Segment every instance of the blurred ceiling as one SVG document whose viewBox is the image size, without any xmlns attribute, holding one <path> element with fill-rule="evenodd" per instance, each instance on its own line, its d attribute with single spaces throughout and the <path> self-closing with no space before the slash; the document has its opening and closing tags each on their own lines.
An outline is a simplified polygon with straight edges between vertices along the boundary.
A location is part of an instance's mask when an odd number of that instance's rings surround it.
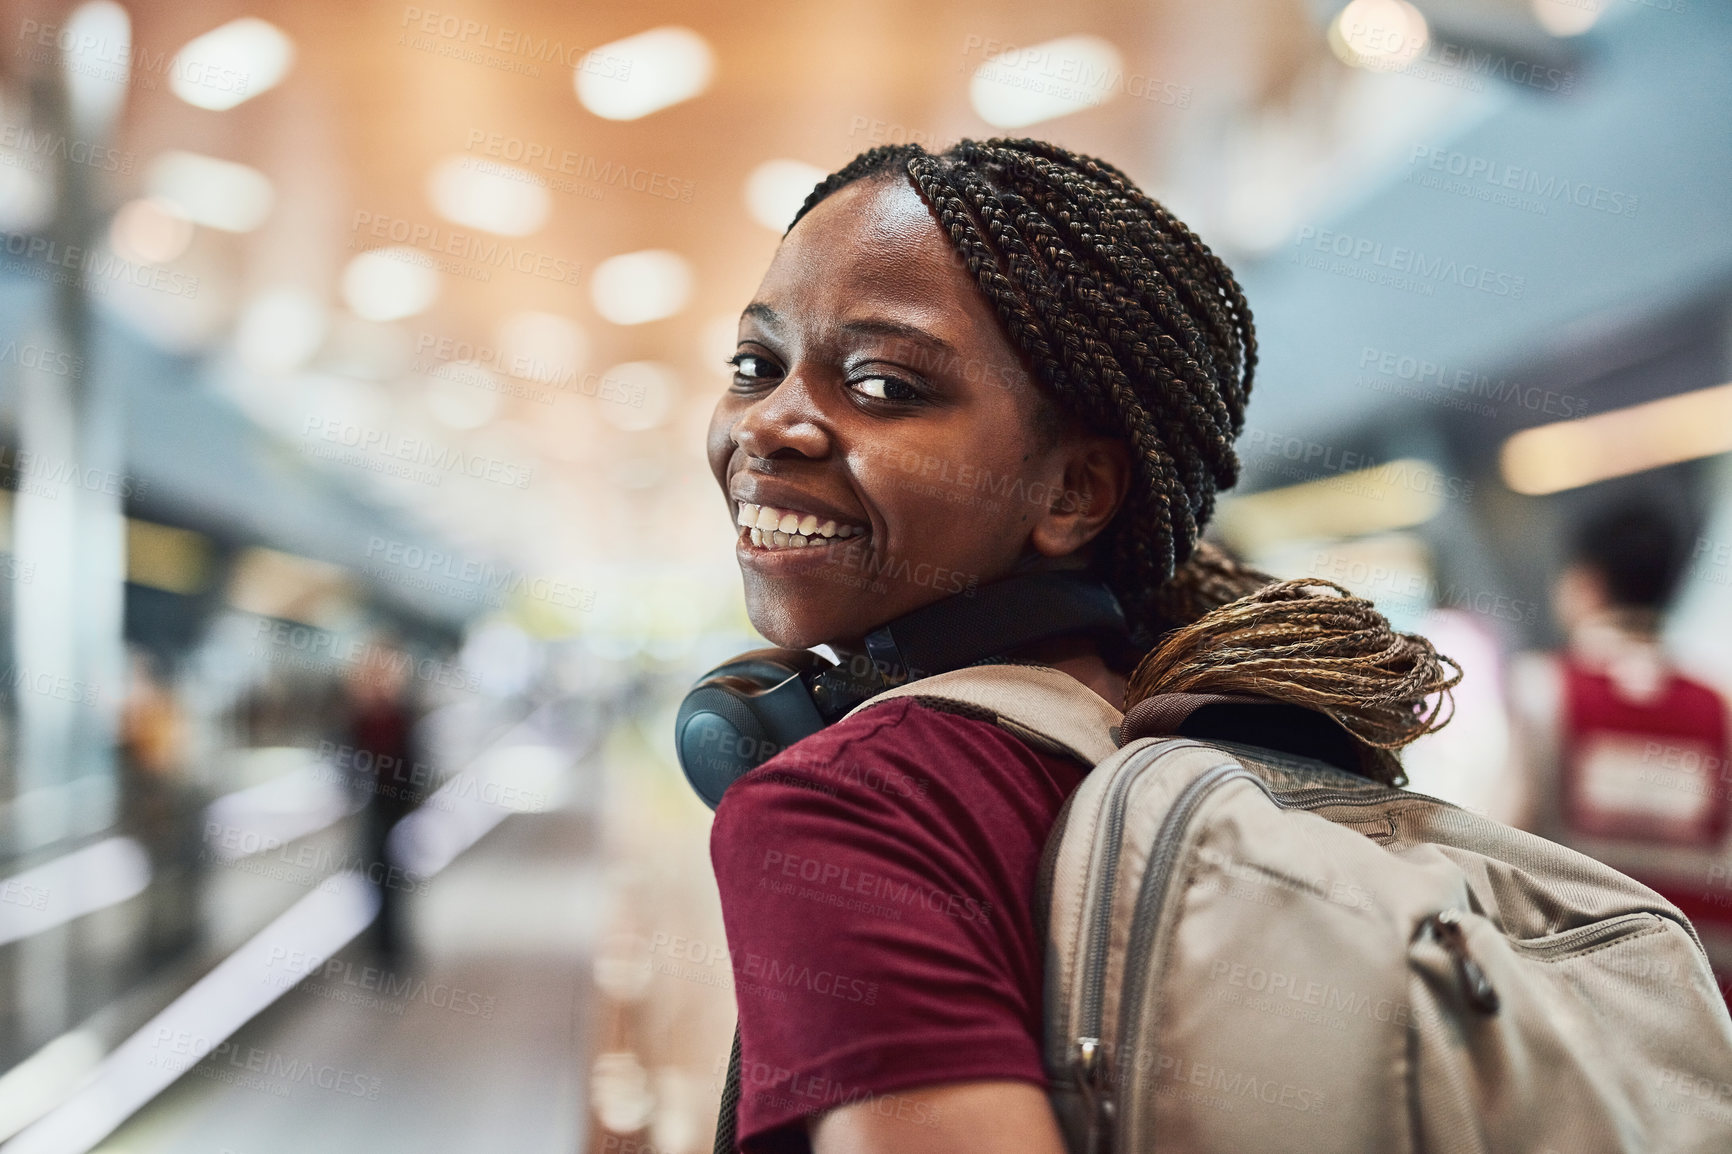
<svg viewBox="0 0 1732 1154">
<path fill-rule="evenodd" d="M 145 195 L 152 159 L 171 149 L 243 163 L 266 175 L 275 193 L 262 226 L 241 234 L 201 226 L 171 267 L 201 279 L 197 300 L 122 292 L 103 311 L 154 345 L 115 370 L 249 415 L 281 445 L 277 454 L 423 535 L 533 570 L 579 577 L 618 566 L 730 565 L 728 526 L 701 457 L 701 440 L 738 317 L 779 236 L 753 217 L 745 189 L 766 161 L 794 161 L 827 172 L 874 143 L 1028 133 L 1113 159 L 1244 269 L 1266 352 L 1253 418 L 1298 433 L 1377 409 L 1349 380 L 1363 346 L 1392 343 L 1436 357 L 1503 363 L 1537 327 L 1560 328 L 1629 299 L 1687 292 L 1732 266 L 1724 147 L 1679 180 L 1676 160 L 1725 127 L 1724 16 L 1639 11 L 1633 0 L 1605 0 L 1604 44 L 1546 37 L 1529 3 L 1422 3 L 1435 35 L 1582 77 L 1568 94 L 1472 78 L 1421 61 L 1419 78 L 1346 66 L 1322 31 L 1337 5 L 1303 0 L 973 5 L 896 2 L 339 4 L 334 2 L 194 3 L 131 5 L 134 75 L 115 143 L 127 165 L 100 178 L 111 209 Z M 1125 81 L 1083 110 L 1022 129 L 994 130 L 970 102 L 970 78 L 991 57 L 1079 34 L 1103 39 L 1119 54 Z M 1401 183 L 1418 142 L 1465 149 L 1642 195 L 1642 213 L 1613 227 L 1597 212 L 1489 215 L 1478 201 Z M 1306 227 L 1437 248 L 1523 272 L 1531 287 L 1520 303 L 1465 289 L 1419 298 L 1284 263 Z M 580 104 L 573 78 L 592 50 L 670 24 L 697 32 L 714 58 L 713 77 L 702 94 L 635 120 L 607 120 Z M 294 65 L 279 85 L 226 111 L 193 107 L 170 91 L 175 53 L 196 37 L 248 15 L 271 21 L 293 41 Z M 437 300 L 423 312 L 396 320 L 363 320 L 343 303 L 348 262 L 396 236 L 440 268 Z M 602 261 L 649 248 L 678 254 L 694 274 L 689 298 L 666 318 L 622 325 L 601 315 L 591 285 Z M 435 204 L 431 178 L 440 169 L 541 185 L 546 221 L 520 237 L 452 223 Z M 448 474 L 437 485 L 318 458 L 347 429 L 371 430 L 490 461 L 492 478 Z M 295 364 L 263 369 L 236 351 L 236 329 L 282 335 L 259 301 L 288 290 L 318 302 L 325 334 Z M 500 341 L 526 313 L 566 319 L 581 336 L 562 389 L 513 371 Z M 19 46 L 0 56 L 8 123 L 14 121 L 33 60 L 31 36 L 68 18 L 58 5 L 6 3 L 0 21 Z M 382 522 L 315 516 L 285 544 L 352 564 Z M 193 503 L 220 475 L 187 462 L 199 441 L 258 457 L 189 409 L 178 417 L 180 494 Z M 243 485 L 227 502 L 235 516 L 273 516 Z M 1602 274 L 1632 262 L 1642 266 L 1640 290 Z M 503 245 L 523 271 L 488 259 Z"/>
</svg>

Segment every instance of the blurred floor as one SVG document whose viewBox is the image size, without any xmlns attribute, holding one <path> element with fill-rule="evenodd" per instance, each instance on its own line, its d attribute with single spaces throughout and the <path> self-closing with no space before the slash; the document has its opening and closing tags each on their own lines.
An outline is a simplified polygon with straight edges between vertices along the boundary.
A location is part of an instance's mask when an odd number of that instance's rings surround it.
<svg viewBox="0 0 1732 1154">
<path fill-rule="evenodd" d="M 597 923 L 601 891 L 591 860 L 596 837 L 586 815 L 564 811 L 509 817 L 440 875 L 410 909 L 417 956 L 386 980 L 363 945 L 350 945 L 242 1029 L 220 1053 L 206 1057 L 96 1149 L 113 1154 L 285 1154 L 314 1151 L 324 1154 L 431 1154 L 485 1150 L 569 1154 L 580 1149 L 586 1109 L 583 1088 L 590 1034 L 589 937 Z"/>
</svg>

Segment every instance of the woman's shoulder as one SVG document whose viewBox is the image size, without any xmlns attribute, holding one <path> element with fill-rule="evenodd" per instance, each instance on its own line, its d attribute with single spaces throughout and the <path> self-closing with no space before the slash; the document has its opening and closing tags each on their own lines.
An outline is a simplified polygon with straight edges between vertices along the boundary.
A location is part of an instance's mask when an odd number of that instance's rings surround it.
<svg viewBox="0 0 1732 1154">
<path fill-rule="evenodd" d="M 911 822 L 925 827 L 1022 825 L 1044 831 L 1088 768 L 1070 759 L 1034 749 L 994 723 L 989 716 L 928 698 L 903 697 L 863 710 L 779 752 L 730 788 L 717 814 L 772 821 L 796 813 L 846 815 L 851 821 L 875 815 L 895 823 Z"/>
</svg>

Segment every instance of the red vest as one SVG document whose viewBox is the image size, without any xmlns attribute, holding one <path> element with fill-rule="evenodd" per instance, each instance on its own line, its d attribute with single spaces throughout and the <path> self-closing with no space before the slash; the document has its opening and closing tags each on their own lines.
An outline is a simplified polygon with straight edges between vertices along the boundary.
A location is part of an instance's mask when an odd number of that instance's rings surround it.
<svg viewBox="0 0 1732 1154">
<path fill-rule="evenodd" d="M 1611 678 L 1566 660 L 1562 664 L 1564 683 L 1561 790 L 1562 818 L 1570 831 L 1588 838 L 1615 840 L 1636 849 L 1646 846 L 1701 850 L 1705 861 L 1716 856 L 1732 823 L 1732 744 L 1729 740 L 1726 703 L 1714 689 L 1670 672 L 1656 698 L 1641 703 L 1622 696 Z M 1732 891 L 1723 890 L 1724 879 L 1703 877 L 1700 887 L 1671 879 L 1643 878 L 1639 870 L 1633 875 L 1655 887 L 1693 920 L 1723 923 L 1732 921 Z"/>
</svg>

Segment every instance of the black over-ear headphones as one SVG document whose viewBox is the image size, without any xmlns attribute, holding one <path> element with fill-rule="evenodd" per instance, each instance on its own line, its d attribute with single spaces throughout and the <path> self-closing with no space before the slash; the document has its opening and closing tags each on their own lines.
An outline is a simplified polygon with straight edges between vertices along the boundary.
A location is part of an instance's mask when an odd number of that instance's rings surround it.
<svg viewBox="0 0 1732 1154">
<path fill-rule="evenodd" d="M 685 697 L 676 716 L 675 748 L 683 771 L 698 795 L 714 810 L 728 786 L 774 754 L 834 722 L 874 694 L 912 680 L 1001 657 L 1018 648 L 1070 634 L 1096 633 L 1109 648 L 1108 661 L 1122 660 L 1129 647 L 1125 616 L 1115 596 L 1099 578 L 1075 570 L 1020 574 L 932 603 L 883 625 L 865 637 L 866 653 L 840 665 L 810 651 L 769 648 L 747 652 L 705 673 Z"/>
</svg>

